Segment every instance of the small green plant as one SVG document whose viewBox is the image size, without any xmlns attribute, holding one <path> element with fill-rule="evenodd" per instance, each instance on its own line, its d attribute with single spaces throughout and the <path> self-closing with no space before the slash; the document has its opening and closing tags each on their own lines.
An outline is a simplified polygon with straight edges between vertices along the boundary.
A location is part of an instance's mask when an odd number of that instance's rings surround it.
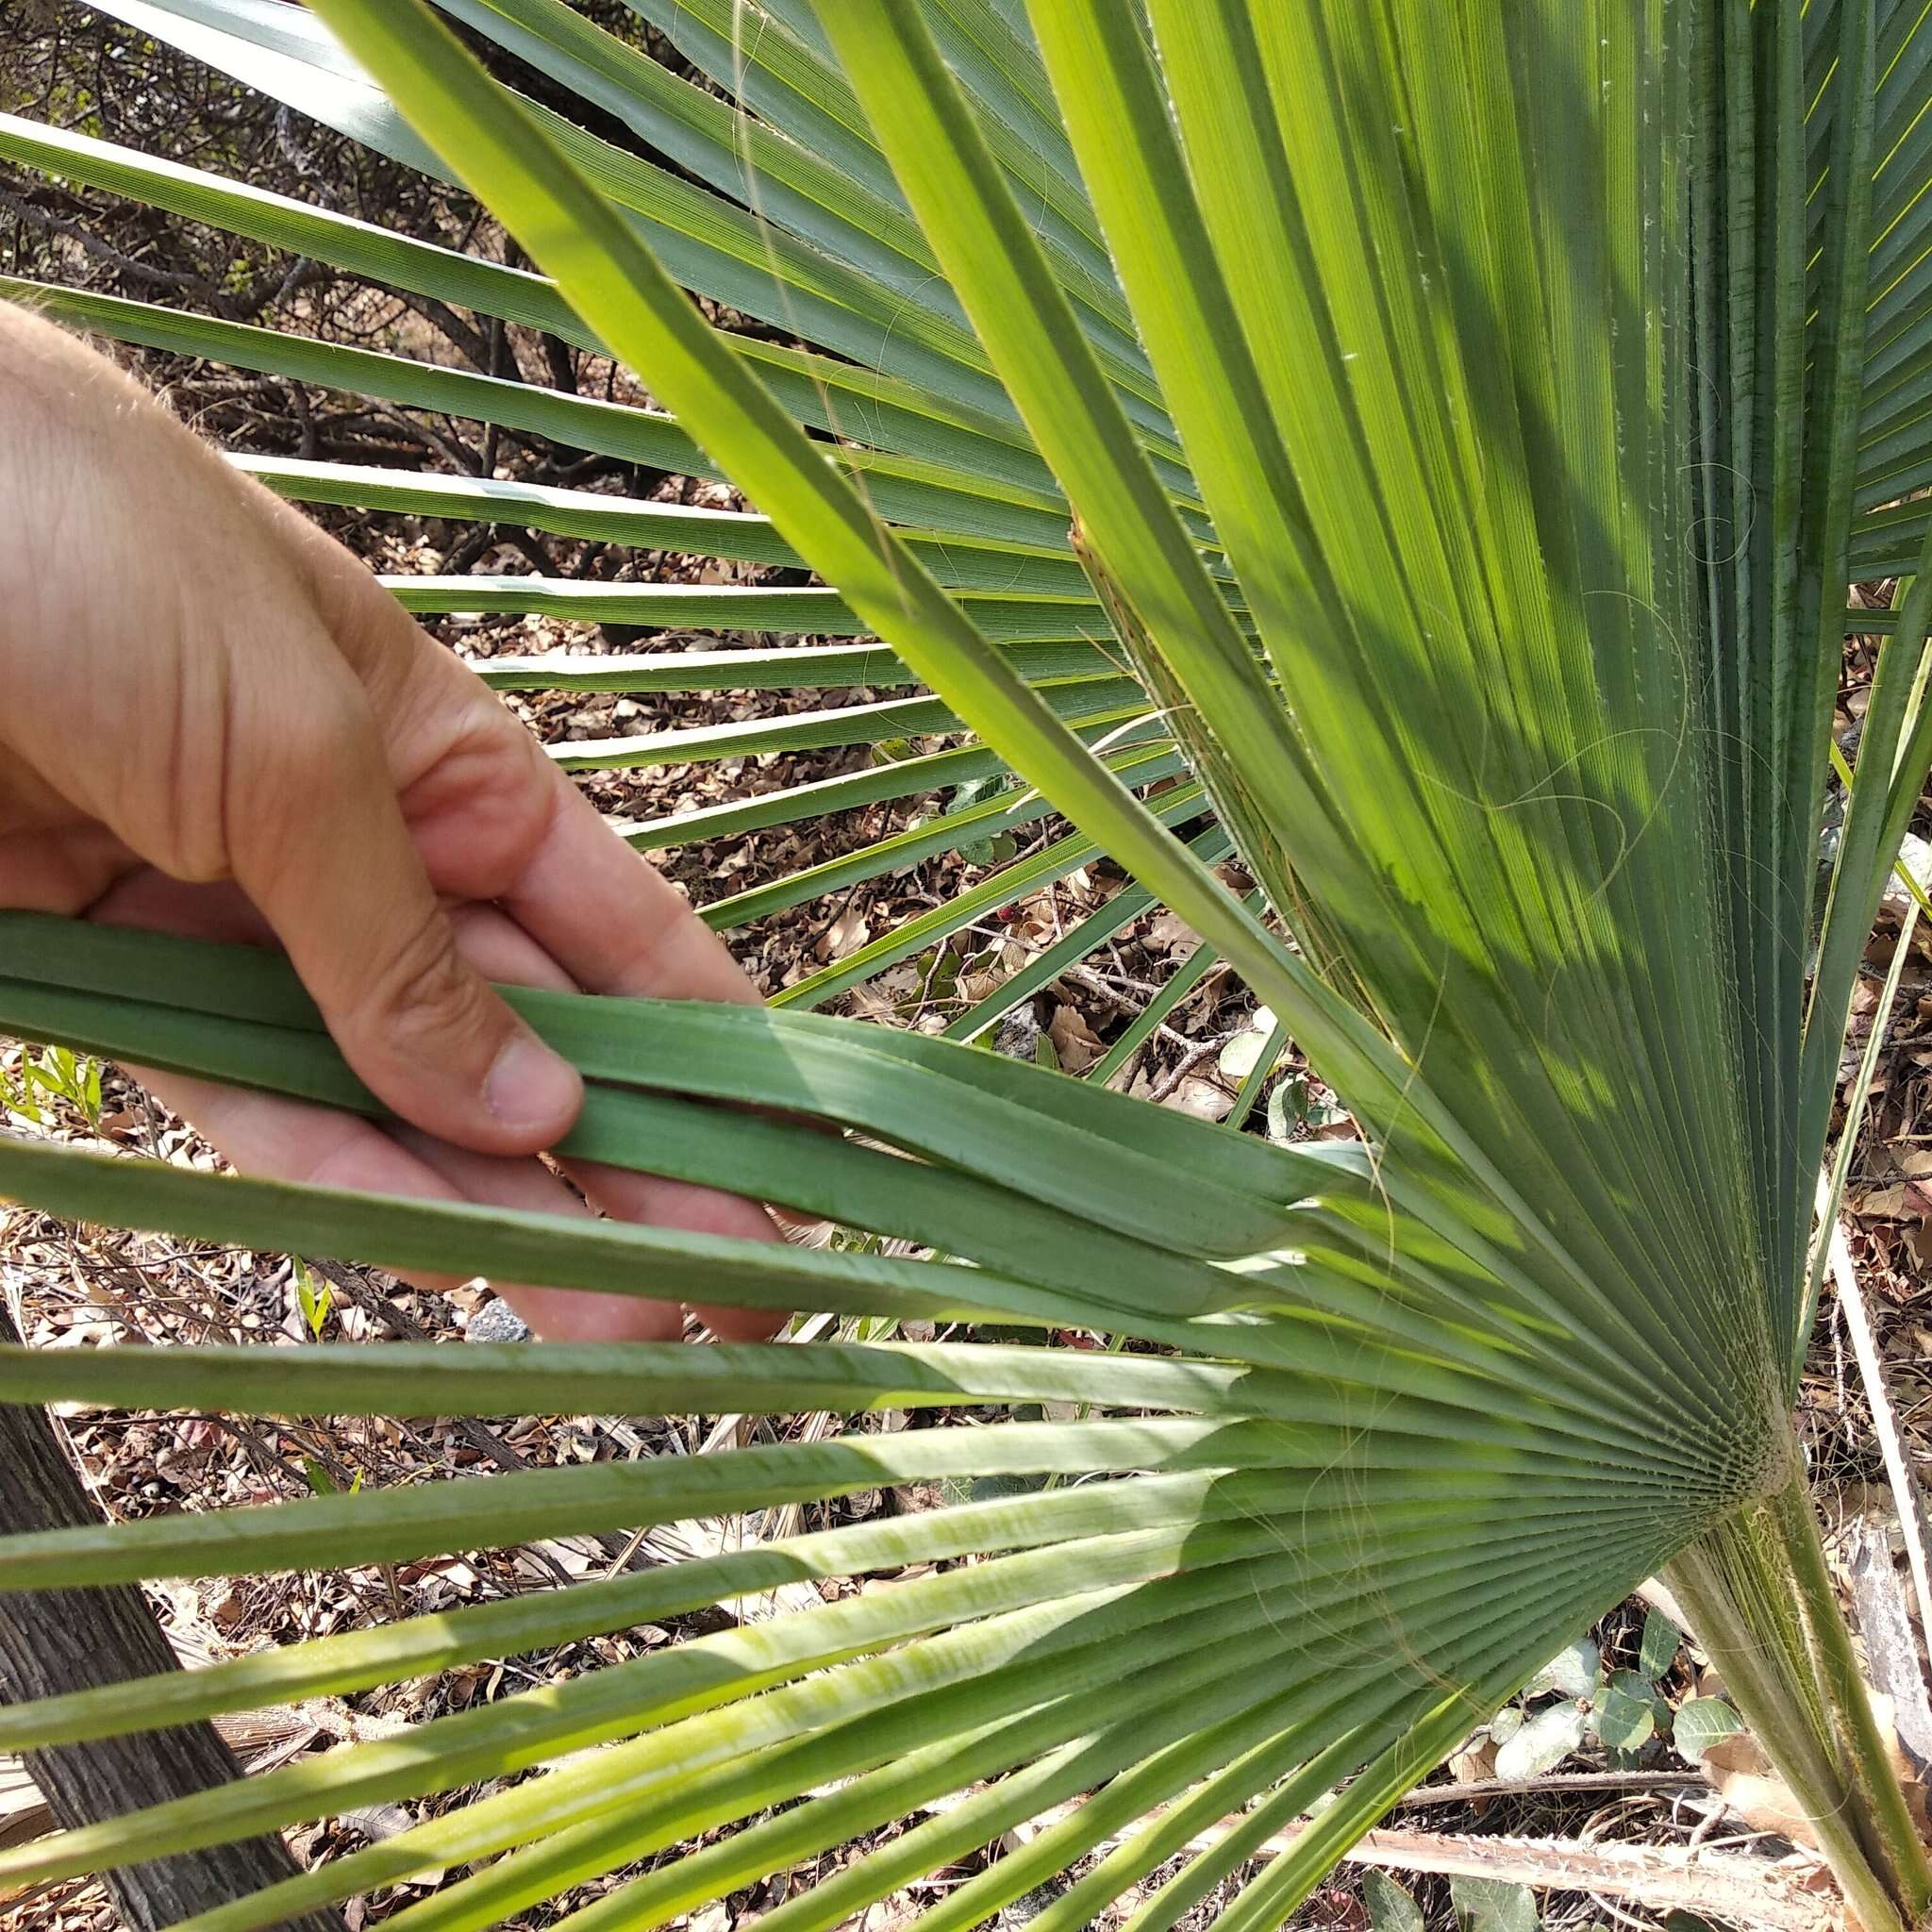
<svg viewBox="0 0 1932 1932">
<path fill-rule="evenodd" d="M 1449 1888 L 1457 1932 L 1541 1932 L 1541 1922 L 1534 1892 L 1526 1885 L 1470 1875 L 1451 1876 Z"/>
<path fill-rule="evenodd" d="M 1495 1752 L 1495 1775 L 1507 1780 L 1533 1779 L 1553 1769 L 1573 1753 L 1591 1744 L 1600 1747 L 1611 1766 L 1630 1766 L 1652 1739 L 1673 1741 L 1694 1763 L 1710 1744 L 1742 1727 L 1735 1712 L 1721 1698 L 1694 1697 L 1674 1709 L 1665 1689 L 1683 1639 L 1669 1618 L 1654 1609 L 1645 1614 L 1635 1668 L 1607 1669 L 1596 1642 L 1586 1637 L 1567 1645 L 1527 1681 L 1518 1699 L 1499 1711 L 1487 1727 Z"/>
<path fill-rule="evenodd" d="M 1295 1075 L 1277 1082 L 1268 1092 L 1266 1118 L 1269 1138 L 1287 1143 L 1307 1133 L 1344 1126 L 1348 1119 L 1347 1111 L 1332 1096 L 1316 1091 L 1317 1084 L 1307 1076 Z"/>
<path fill-rule="evenodd" d="M 1534 1892 L 1527 1886 L 1507 1881 L 1457 1874 L 1448 1881 L 1456 1932 L 1541 1932 L 1541 1922 Z M 1425 1917 L 1412 1894 L 1400 1882 L 1375 1867 L 1362 1873 L 1361 1894 L 1373 1932 L 1425 1932 Z"/>
<path fill-rule="evenodd" d="M 333 1290 L 330 1284 L 318 1280 L 307 1264 L 297 1257 L 291 1263 L 300 1311 L 312 1338 L 319 1341 L 327 1324 L 333 1302 Z"/>
<path fill-rule="evenodd" d="M 318 1497 L 344 1494 L 353 1496 L 361 1492 L 365 1472 L 359 1469 L 356 1470 L 346 1489 L 332 1475 L 325 1463 L 313 1457 L 303 1457 L 304 1476 L 310 1493 Z"/>
<path fill-rule="evenodd" d="M 62 1045 L 51 1044 L 35 1053 L 30 1051 L 22 1055 L 17 1075 L 11 1077 L 0 1067 L 0 1110 L 11 1111 L 38 1125 L 46 1124 L 45 1100 L 65 1104 L 78 1113 L 91 1129 L 98 1130 L 103 1113 L 101 1063 L 92 1056 L 78 1055 Z"/>
<path fill-rule="evenodd" d="M 1422 1910 L 1408 1890 L 1387 1874 L 1375 1868 L 1369 1868 L 1362 1873 L 1361 1892 L 1374 1932 L 1425 1932 L 1425 1923 Z"/>
</svg>

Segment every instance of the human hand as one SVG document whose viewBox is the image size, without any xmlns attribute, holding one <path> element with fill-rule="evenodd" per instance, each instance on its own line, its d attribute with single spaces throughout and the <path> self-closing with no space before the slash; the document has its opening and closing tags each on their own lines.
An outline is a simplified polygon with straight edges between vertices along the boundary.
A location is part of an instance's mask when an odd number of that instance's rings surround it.
<svg viewBox="0 0 1932 1932">
<path fill-rule="evenodd" d="M 0 303 L 0 906 L 282 946 L 352 1067 L 405 1124 L 389 1128 L 316 1107 L 157 1073 L 141 1077 L 243 1169 L 322 1185 L 580 1214 L 591 1210 L 535 1156 L 565 1134 L 582 1104 L 580 1079 L 490 989 L 489 978 L 615 994 L 757 1001 L 726 950 L 648 863 L 623 842 L 488 690 L 405 614 L 346 549 L 218 458 L 112 366 L 42 321 Z M 774 1224 L 757 1203 L 673 1181 L 577 1163 L 570 1175 L 596 1208 L 621 1219 L 770 1240 Z M 659 1339 L 681 1333 L 680 1309 L 661 1303 L 497 1284 L 541 1334 L 577 1340 Z M 728 1337 L 769 1333 L 771 1319 L 749 1311 L 704 1309 L 710 1326 Z"/>
</svg>

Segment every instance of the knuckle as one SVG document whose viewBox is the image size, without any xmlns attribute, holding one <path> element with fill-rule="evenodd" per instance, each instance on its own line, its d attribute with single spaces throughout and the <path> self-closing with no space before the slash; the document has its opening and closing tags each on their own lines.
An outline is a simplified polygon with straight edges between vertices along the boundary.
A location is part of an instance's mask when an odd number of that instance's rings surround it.
<svg viewBox="0 0 1932 1932">
<path fill-rule="evenodd" d="M 369 777 L 368 724 L 352 694 L 339 691 L 331 679 L 317 679 L 297 704 L 281 704 L 266 718 L 242 708 L 227 722 L 217 758 L 225 790 L 225 812 L 226 843 L 249 870 L 277 875 L 303 862 L 302 856 L 312 845 L 315 822 L 331 818 Z"/>
<path fill-rule="evenodd" d="M 408 1055 L 432 1046 L 446 1054 L 452 1040 L 474 1041 L 480 1050 L 494 1035 L 489 1000 L 480 981 L 463 965 L 457 949 L 453 928 L 441 909 L 432 904 L 425 916 L 400 928 L 385 931 L 383 947 L 371 969 L 371 992 L 392 1044 Z"/>
<path fill-rule="evenodd" d="M 334 678 L 317 678 L 299 703 L 276 719 L 272 736 L 274 760 L 278 767 L 305 780 L 322 781 L 359 762 L 364 756 L 371 724 L 358 692 L 341 689 Z"/>
</svg>

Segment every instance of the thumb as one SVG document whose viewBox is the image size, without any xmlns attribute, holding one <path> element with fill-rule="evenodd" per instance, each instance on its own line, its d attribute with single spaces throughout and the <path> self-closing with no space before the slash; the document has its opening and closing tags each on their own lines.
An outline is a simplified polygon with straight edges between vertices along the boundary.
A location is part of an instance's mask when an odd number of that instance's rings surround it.
<svg viewBox="0 0 1932 1932">
<path fill-rule="evenodd" d="M 550 1146 L 567 1132 L 582 1103 L 582 1083 L 574 1067 L 545 1045 L 458 954 L 453 924 L 436 895 L 407 825 L 380 749 L 380 737 L 359 689 L 346 680 L 321 708 L 332 722 L 319 724 L 312 711 L 295 730 L 242 735 L 245 742 L 274 744 L 274 772 L 232 774 L 229 853 L 235 877 L 275 931 L 349 1063 L 376 1095 L 405 1120 L 457 1145 L 496 1155 L 527 1154 Z"/>
</svg>

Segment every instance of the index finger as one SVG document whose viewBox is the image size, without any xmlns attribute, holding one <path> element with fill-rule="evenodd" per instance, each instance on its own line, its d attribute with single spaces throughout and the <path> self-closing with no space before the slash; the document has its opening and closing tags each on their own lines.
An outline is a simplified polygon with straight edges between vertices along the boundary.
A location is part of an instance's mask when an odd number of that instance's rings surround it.
<svg viewBox="0 0 1932 1932">
<path fill-rule="evenodd" d="M 580 986 L 594 992 L 633 997 L 691 998 L 759 1005 L 761 998 L 722 941 L 704 924 L 683 895 L 608 825 L 558 768 L 544 761 L 559 794 L 546 833 L 523 872 L 498 902 Z"/>
</svg>

